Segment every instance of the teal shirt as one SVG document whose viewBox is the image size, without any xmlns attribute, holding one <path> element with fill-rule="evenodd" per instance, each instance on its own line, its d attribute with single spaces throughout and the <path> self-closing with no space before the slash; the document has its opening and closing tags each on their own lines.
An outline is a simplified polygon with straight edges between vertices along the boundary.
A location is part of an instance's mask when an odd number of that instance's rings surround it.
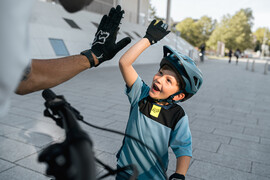
<svg viewBox="0 0 270 180">
<path fill-rule="evenodd" d="M 176 157 L 185 156 L 192 156 L 192 140 L 189 125 L 188 118 L 184 111 L 179 120 L 177 120 L 173 126 L 173 129 L 165 122 L 160 123 L 149 115 L 149 117 L 140 111 L 139 102 L 148 96 L 150 88 L 138 77 L 130 90 L 128 87 L 126 93 L 129 99 L 131 105 L 129 118 L 125 133 L 139 139 L 150 147 L 159 156 L 166 171 L 168 166 L 168 146 L 171 147 Z M 138 178 L 143 180 L 148 179 L 162 180 L 166 178 L 163 171 L 162 166 L 151 151 L 139 143 L 129 138 L 125 137 L 122 146 L 117 154 L 118 160 L 118 166 L 122 167 L 131 164 L 135 164 L 139 172 Z M 132 170 L 128 170 L 127 173 L 132 174 Z M 161 106 L 161 108 L 166 108 Z"/>
</svg>

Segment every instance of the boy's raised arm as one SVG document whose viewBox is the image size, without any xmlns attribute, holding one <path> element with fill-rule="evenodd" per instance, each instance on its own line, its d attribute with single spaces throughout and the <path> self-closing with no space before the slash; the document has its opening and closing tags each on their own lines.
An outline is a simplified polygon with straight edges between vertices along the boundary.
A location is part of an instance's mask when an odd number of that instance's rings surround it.
<svg viewBox="0 0 270 180">
<path fill-rule="evenodd" d="M 119 63 L 119 67 L 125 82 L 128 87 L 131 88 L 138 76 L 137 72 L 135 70 L 132 65 L 140 54 L 148 47 L 151 45 L 147 38 L 143 38 L 130 48 L 120 59 Z"/>
<path fill-rule="evenodd" d="M 120 70 L 125 81 L 127 86 L 131 88 L 138 76 L 137 72 L 135 70 L 132 65 L 138 57 L 146 48 L 160 40 L 167 35 L 170 31 L 167 31 L 168 26 L 161 21 L 160 20 L 157 24 L 156 21 L 157 20 L 153 20 L 149 26 L 147 30 L 146 34 L 143 39 L 142 39 L 132 46 L 120 59 L 119 64 Z"/>
</svg>

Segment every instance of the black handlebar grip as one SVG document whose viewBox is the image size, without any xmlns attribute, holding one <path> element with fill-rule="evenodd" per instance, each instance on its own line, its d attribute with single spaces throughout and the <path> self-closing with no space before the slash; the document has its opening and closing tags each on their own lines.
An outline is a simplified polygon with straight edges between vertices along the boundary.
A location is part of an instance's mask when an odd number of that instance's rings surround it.
<svg viewBox="0 0 270 180">
<path fill-rule="evenodd" d="M 46 89 L 42 92 L 42 96 L 46 101 L 51 100 L 55 98 L 56 98 L 56 94 L 51 90 L 50 89 Z"/>
</svg>

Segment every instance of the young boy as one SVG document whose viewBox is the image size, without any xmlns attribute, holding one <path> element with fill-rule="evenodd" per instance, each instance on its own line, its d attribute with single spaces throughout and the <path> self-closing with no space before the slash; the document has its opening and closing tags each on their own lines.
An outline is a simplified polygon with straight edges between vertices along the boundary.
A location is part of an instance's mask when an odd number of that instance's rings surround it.
<svg viewBox="0 0 270 180">
<path fill-rule="evenodd" d="M 142 39 L 130 48 L 121 58 L 119 62 L 119 66 L 127 88 L 126 92 L 130 102 L 131 106 L 129 118 L 126 130 L 126 134 L 130 135 L 140 140 L 152 149 L 156 153 L 154 154 L 147 148 L 141 144 L 127 137 L 124 138 L 122 146 L 117 155 L 118 161 L 118 168 L 123 167 L 130 164 L 134 164 L 137 168 L 139 172 L 138 179 L 146 180 L 147 179 L 161 180 L 166 179 L 166 172 L 168 164 L 168 146 L 171 147 L 177 158 L 176 171 L 169 179 L 185 179 L 185 175 L 188 169 L 192 153 L 192 142 L 188 119 L 187 115 L 181 107 L 175 103 L 188 99 L 198 91 L 202 83 L 202 74 L 195 64 L 190 58 L 179 53 L 164 45 L 164 57 L 160 64 L 160 69 L 154 77 L 151 87 L 148 87 L 141 79 L 133 67 L 132 64 L 143 51 L 151 45 L 160 40 L 168 34 L 167 25 L 159 21 L 158 24 L 155 20 L 151 22 L 143 39 Z M 132 174 L 132 170 L 127 170 L 123 173 L 119 173 L 115 179 L 125 179 L 122 177 L 128 177 Z M 156 154 L 160 157 L 158 158 L 154 155 Z"/>
</svg>

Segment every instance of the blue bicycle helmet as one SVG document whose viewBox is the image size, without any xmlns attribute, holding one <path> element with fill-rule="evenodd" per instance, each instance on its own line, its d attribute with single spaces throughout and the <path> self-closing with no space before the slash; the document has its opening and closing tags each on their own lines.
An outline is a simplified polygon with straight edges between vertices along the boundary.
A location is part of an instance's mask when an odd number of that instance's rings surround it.
<svg viewBox="0 0 270 180">
<path fill-rule="evenodd" d="M 160 63 L 160 68 L 161 68 L 165 65 L 167 65 L 176 72 L 176 73 L 180 79 L 181 80 L 182 79 L 184 83 L 184 88 L 180 89 L 180 91 L 172 95 L 168 98 L 165 100 L 158 100 L 161 102 L 176 103 L 181 101 L 182 102 L 188 99 L 194 95 L 198 91 L 201 86 L 203 81 L 203 77 L 201 72 L 194 61 L 189 57 L 180 53 L 175 50 L 174 50 L 168 46 L 163 46 L 164 57 L 163 58 Z M 185 93 L 185 98 L 179 101 L 174 101 L 173 98 L 176 95 L 181 93 Z"/>
</svg>

